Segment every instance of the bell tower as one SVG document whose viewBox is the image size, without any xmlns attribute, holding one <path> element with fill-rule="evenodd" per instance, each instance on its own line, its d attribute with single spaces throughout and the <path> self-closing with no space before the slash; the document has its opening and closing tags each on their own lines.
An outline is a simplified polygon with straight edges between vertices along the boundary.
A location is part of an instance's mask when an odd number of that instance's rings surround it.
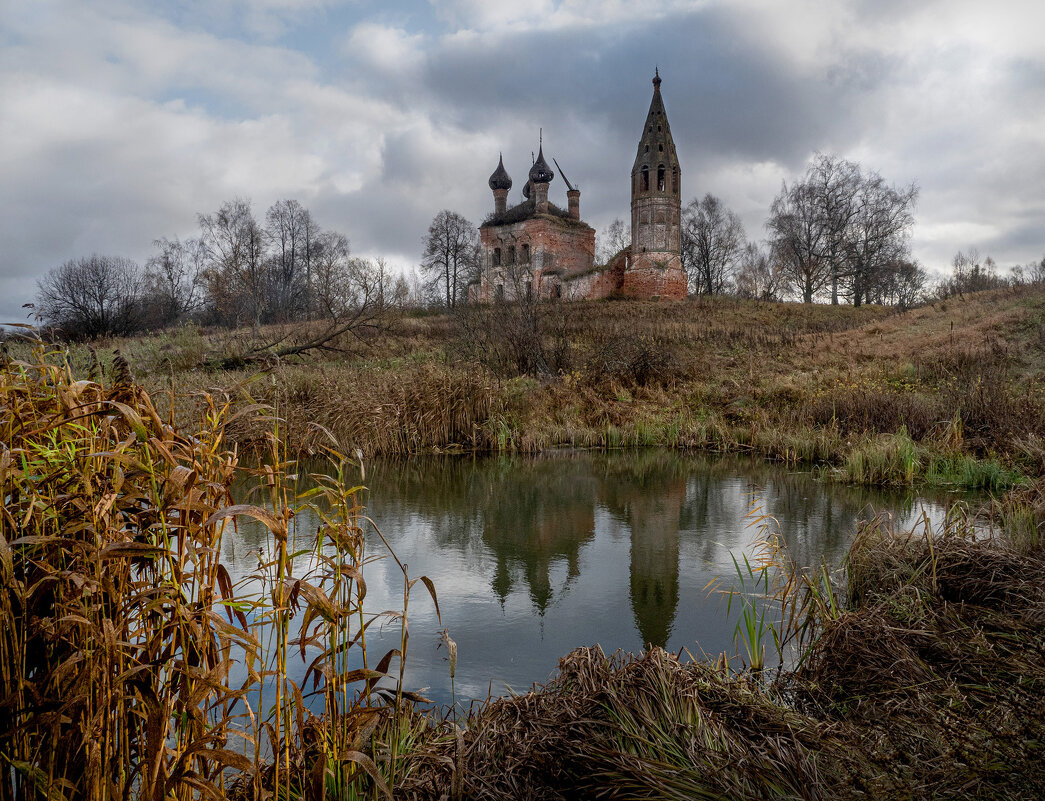
<svg viewBox="0 0 1045 801">
<path fill-rule="evenodd" d="M 683 299 L 686 295 L 686 279 L 681 260 L 681 172 L 660 89 L 662 81 L 658 69 L 653 80 L 653 95 L 631 174 L 631 252 L 621 292 L 627 296 L 655 299 Z"/>
</svg>

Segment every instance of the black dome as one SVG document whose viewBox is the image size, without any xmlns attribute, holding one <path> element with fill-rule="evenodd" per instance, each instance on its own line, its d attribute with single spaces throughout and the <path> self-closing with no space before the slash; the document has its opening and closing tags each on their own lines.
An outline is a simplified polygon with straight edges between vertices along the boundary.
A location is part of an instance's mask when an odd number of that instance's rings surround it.
<svg viewBox="0 0 1045 801">
<path fill-rule="evenodd" d="M 504 189 L 505 190 L 510 190 L 512 186 L 512 180 L 506 171 L 503 164 L 503 157 L 499 157 L 499 162 L 497 167 L 489 179 L 489 185 L 492 190 Z"/>
<path fill-rule="evenodd" d="M 541 183 L 550 183 L 553 179 L 555 174 L 544 160 L 543 153 L 543 145 L 540 149 L 537 159 L 529 171 L 529 181 L 534 184 Z"/>
</svg>

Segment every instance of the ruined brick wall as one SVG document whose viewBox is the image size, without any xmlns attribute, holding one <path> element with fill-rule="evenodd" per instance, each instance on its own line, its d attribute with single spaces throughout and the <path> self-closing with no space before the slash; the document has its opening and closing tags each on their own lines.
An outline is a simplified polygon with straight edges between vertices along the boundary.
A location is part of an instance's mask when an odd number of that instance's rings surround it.
<svg viewBox="0 0 1045 801">
<path fill-rule="evenodd" d="M 482 275 L 478 297 L 479 301 L 488 302 L 497 298 L 498 286 L 503 287 L 504 297 L 511 300 L 529 282 L 533 291 L 547 295 L 556 284 L 569 276 L 590 271 L 594 262 L 595 230 L 588 225 L 552 215 L 536 215 L 528 219 L 509 224 L 480 228 Z"/>
<path fill-rule="evenodd" d="M 672 254 L 658 253 L 642 253 L 633 257 L 625 273 L 621 292 L 624 296 L 639 299 L 680 300 L 687 296 L 687 283 L 680 256 Z"/>
<path fill-rule="evenodd" d="M 567 278 L 564 282 L 564 289 L 563 296 L 573 300 L 594 300 L 603 299 L 621 292 L 629 256 L 629 252 L 625 249 L 603 267 L 577 276 Z"/>
</svg>

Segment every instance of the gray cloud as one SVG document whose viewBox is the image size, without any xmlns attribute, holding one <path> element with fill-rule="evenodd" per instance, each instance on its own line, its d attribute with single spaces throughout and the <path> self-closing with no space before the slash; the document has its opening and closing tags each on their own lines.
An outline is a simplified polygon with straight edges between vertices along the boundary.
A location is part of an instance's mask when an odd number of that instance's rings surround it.
<svg viewBox="0 0 1045 801">
<path fill-rule="evenodd" d="M 894 182 L 922 186 L 914 248 L 929 268 L 944 268 L 955 250 L 974 246 L 1005 264 L 1040 258 L 1045 246 L 1041 223 L 1045 210 L 1045 63 L 1035 33 L 1045 21 L 1038 5 L 1012 0 L 984 9 L 976 2 L 823 4 L 797 1 L 594 3 L 552 0 L 511 8 L 458 0 L 416 6 L 325 0 L 267 0 L 262 4 L 182 2 L 154 12 L 121 0 L 85 5 L 66 0 L 41 0 L 30 7 L 0 10 L 0 168 L 1 202 L 0 321 L 21 318 L 20 303 L 32 299 L 35 278 L 65 259 L 96 251 L 147 259 L 153 238 L 194 233 L 196 216 L 235 196 L 251 197 L 259 215 L 279 197 L 297 197 L 325 225 L 347 232 L 356 252 L 387 257 L 402 268 L 417 262 L 427 224 L 441 208 L 453 208 L 478 223 L 493 204 L 485 183 L 500 150 L 520 192 L 541 127 L 547 148 L 583 191 L 582 213 L 598 229 L 628 213 L 628 173 L 650 96 L 652 67 L 660 64 L 667 107 L 682 164 L 685 198 L 711 191 L 741 212 L 750 236 L 760 237 L 766 211 L 782 180 L 792 180 L 816 150 L 852 157 Z M 557 179 L 552 198 L 565 191 Z"/>
</svg>

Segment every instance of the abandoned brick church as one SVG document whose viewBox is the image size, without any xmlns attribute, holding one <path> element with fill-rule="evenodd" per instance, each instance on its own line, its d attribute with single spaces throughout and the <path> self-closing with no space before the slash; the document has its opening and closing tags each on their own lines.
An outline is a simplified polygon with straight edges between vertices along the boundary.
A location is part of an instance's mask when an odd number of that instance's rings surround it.
<svg viewBox="0 0 1045 801">
<path fill-rule="evenodd" d="M 580 191 L 562 175 L 567 191 L 566 211 L 549 201 L 549 187 L 555 177 L 544 157 L 542 144 L 522 191 L 524 198 L 520 204 L 508 207 L 508 195 L 513 183 L 501 160 L 488 182 L 494 194 L 495 211 L 480 227 L 482 262 L 479 281 L 469 287 L 469 300 L 482 302 L 526 296 L 575 300 L 619 296 L 653 300 L 685 298 L 687 285 L 681 259 L 681 173 L 662 98 L 659 70 L 653 79 L 653 96 L 631 173 L 631 245 L 600 266 L 595 263 L 595 230 L 580 219 Z"/>
</svg>

